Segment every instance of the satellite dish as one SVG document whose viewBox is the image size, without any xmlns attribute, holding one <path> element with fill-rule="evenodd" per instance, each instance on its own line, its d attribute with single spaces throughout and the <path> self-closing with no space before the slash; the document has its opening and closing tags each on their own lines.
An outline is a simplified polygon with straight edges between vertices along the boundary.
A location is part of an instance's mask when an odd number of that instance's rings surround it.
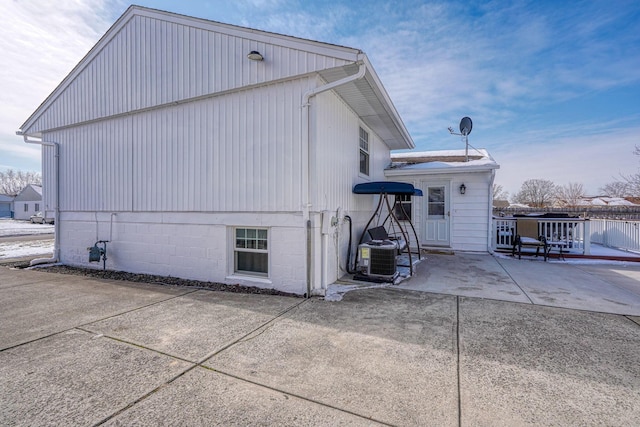
<svg viewBox="0 0 640 427">
<path fill-rule="evenodd" d="M 464 117 L 461 119 L 460 126 L 460 133 L 464 136 L 469 135 L 472 129 L 472 120 L 468 117 Z"/>
</svg>

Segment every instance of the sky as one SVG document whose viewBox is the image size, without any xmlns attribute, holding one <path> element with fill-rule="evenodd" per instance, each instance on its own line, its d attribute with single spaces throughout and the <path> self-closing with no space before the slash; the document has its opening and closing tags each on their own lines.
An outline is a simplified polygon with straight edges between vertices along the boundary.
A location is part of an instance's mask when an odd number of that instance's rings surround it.
<svg viewBox="0 0 640 427">
<path fill-rule="evenodd" d="M 138 0 L 135 4 L 206 19 L 361 49 L 366 53 L 412 137 L 417 151 L 464 149 L 464 141 L 447 130 L 450 126 L 457 130 L 461 118 L 467 116 L 474 121 L 468 144 L 487 149 L 500 165 L 495 181 L 513 196 L 527 179 L 548 179 L 559 185 L 581 183 L 589 195 L 597 195 L 603 185 L 640 170 L 640 158 L 632 153 L 640 141 L 640 4 L 637 0 L 545 1 L 377 1 L 229 0 L 201 1 Z M 41 171 L 40 147 L 25 144 L 15 132 L 130 5 L 120 0 L 1 0 L 0 5 L 0 170 Z"/>
</svg>

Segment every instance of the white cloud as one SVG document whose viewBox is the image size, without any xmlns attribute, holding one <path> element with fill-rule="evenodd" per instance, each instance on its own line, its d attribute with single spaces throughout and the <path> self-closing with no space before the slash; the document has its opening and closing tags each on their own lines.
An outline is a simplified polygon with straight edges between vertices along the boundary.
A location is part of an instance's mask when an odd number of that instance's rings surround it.
<svg viewBox="0 0 640 427">
<path fill-rule="evenodd" d="M 10 160 L 17 164 L 39 164 L 40 147 L 26 146 L 15 134 L 16 130 L 64 78 L 97 41 L 113 22 L 114 18 L 112 11 L 120 3 L 103 0 L 65 0 L 52 2 L 47 0 L 32 0 L 28 1 L 0 1 L 0 88 L 0 152 L 4 163 Z"/>
</svg>

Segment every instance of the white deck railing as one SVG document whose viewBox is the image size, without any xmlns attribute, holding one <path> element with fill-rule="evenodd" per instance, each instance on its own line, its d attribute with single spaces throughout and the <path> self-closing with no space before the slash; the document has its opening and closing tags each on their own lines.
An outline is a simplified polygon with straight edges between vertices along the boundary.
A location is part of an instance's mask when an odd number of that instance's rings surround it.
<svg viewBox="0 0 640 427">
<path fill-rule="evenodd" d="M 540 218 L 538 221 L 538 231 L 539 235 L 545 236 L 552 249 L 557 248 L 562 248 L 563 252 L 586 254 L 590 254 L 590 238 L 592 233 L 590 231 L 590 220 L 576 219 L 577 218 L 565 219 Z M 494 228 L 493 235 L 494 249 L 512 249 L 515 236 L 517 233 L 517 220 L 513 218 L 496 219 L 493 220 Z"/>
<path fill-rule="evenodd" d="M 640 252 L 640 221 L 634 220 L 620 220 L 598 219 L 592 219 L 591 223 L 590 238 L 592 242 L 600 244 L 604 246 L 623 250 Z"/>
</svg>

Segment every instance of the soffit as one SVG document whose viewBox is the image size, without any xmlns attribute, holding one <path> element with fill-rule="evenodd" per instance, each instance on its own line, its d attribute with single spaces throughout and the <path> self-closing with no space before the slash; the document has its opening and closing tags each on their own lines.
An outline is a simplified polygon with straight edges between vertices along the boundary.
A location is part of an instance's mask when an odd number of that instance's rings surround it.
<svg viewBox="0 0 640 427">
<path fill-rule="evenodd" d="M 405 149 L 414 147 L 413 142 L 394 107 L 390 103 L 386 94 L 380 88 L 376 81 L 377 80 L 368 67 L 364 78 L 339 86 L 333 90 L 352 108 L 365 124 L 373 130 L 385 143 L 391 149 Z M 339 67 L 321 71 L 319 73 L 323 79 L 330 83 L 357 73 L 359 65 L 354 64 L 344 67 Z"/>
</svg>

